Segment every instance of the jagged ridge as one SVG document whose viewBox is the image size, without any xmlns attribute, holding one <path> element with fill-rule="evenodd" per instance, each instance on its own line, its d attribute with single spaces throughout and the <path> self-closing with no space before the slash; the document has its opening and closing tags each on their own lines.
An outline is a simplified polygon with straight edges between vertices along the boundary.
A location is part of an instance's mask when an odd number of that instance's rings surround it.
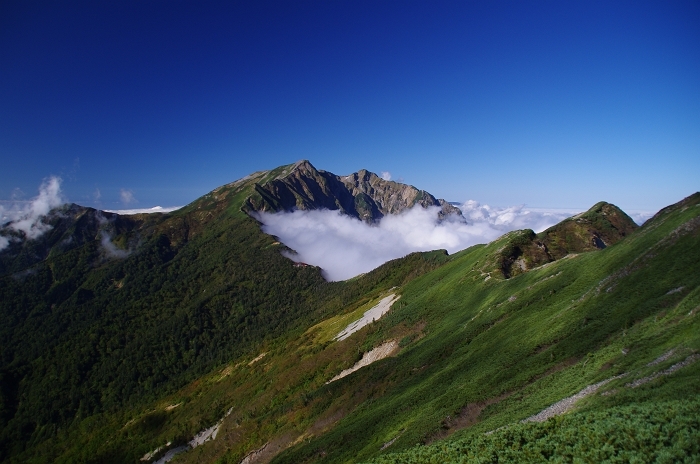
<svg viewBox="0 0 700 464">
<path fill-rule="evenodd" d="M 376 222 L 388 214 L 397 214 L 418 204 L 425 208 L 432 206 L 441 207 L 440 218 L 444 219 L 447 215 L 453 214 L 462 218 L 461 211 L 444 200 L 436 198 L 424 190 L 420 190 L 412 186 L 382 179 L 374 173 L 363 169 L 350 175 L 341 177 L 329 172 L 317 169 L 306 159 L 293 164 L 290 170 L 285 170 L 279 175 L 262 183 L 254 183 L 254 193 L 244 202 L 243 209 L 247 212 L 266 211 L 271 212 L 319 209 L 339 210 L 343 213 L 370 223 Z"/>
</svg>

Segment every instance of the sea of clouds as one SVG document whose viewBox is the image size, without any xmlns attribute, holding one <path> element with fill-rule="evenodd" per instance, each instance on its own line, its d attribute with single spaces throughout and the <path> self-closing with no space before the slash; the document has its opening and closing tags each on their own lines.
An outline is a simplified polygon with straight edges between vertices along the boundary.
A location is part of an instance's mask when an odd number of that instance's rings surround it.
<svg viewBox="0 0 700 464">
<path fill-rule="evenodd" d="M 500 208 L 496 208 L 471 200 L 459 206 L 465 217 L 449 216 L 446 220 L 438 221 L 439 207 L 424 208 L 417 206 L 398 215 L 386 216 L 376 224 L 371 225 L 336 211 L 320 210 L 277 213 L 259 213 L 257 217 L 263 225 L 263 231 L 277 237 L 295 253 L 286 253 L 293 260 L 321 267 L 326 278 L 333 281 L 344 280 L 369 271 L 392 259 L 403 257 L 412 252 L 445 249 L 451 254 L 476 244 L 487 243 L 512 230 L 529 228 L 539 232 L 581 211 L 574 209 L 554 209 L 530 208 L 523 205 Z M 38 196 L 29 201 L 0 202 L 0 226 L 22 233 L 29 239 L 35 239 L 51 228 L 42 219 L 52 209 L 66 202 L 61 192 L 61 178 L 51 176 L 41 184 Z M 111 210 L 120 214 L 167 212 L 178 208 L 152 208 Z M 114 249 L 109 235 L 102 235 L 102 243 L 109 255 L 116 255 L 122 252 Z M 653 212 L 636 211 L 629 214 L 639 225 L 651 216 Z M 0 251 L 8 246 L 11 240 L 9 236 L 0 234 Z"/>
<path fill-rule="evenodd" d="M 371 225 L 336 211 L 320 210 L 273 213 L 259 213 L 257 217 L 266 233 L 278 237 L 281 242 L 296 252 L 285 254 L 292 260 L 321 267 L 326 278 L 332 281 L 345 280 L 369 271 L 392 259 L 403 257 L 412 252 L 445 249 L 451 254 L 476 244 L 487 243 L 512 230 L 529 228 L 538 233 L 581 211 L 574 209 L 553 209 L 529 208 L 523 205 L 503 208 L 495 208 L 470 200 L 460 206 L 466 222 L 457 216 L 450 216 L 444 221 L 438 221 L 439 207 L 424 208 L 417 206 L 397 215 L 384 216 L 378 223 Z M 634 218 L 639 224 L 652 214 L 640 213 Z"/>
<path fill-rule="evenodd" d="M 151 208 L 125 209 L 114 209 L 106 210 L 104 211 L 123 215 L 143 214 L 158 213 L 166 213 L 174 211 L 181 208 L 181 206 L 171 207 L 166 207 L 156 206 Z"/>
</svg>

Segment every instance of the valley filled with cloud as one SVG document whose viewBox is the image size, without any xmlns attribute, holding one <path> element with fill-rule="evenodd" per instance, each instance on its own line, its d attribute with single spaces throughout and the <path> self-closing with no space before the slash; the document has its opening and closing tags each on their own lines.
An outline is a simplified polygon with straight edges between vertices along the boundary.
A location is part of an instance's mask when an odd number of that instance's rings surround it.
<svg viewBox="0 0 700 464">
<path fill-rule="evenodd" d="M 529 208 L 522 205 L 503 208 L 494 208 L 471 200 L 460 206 L 466 222 L 457 216 L 450 216 L 444 221 L 438 221 L 439 208 L 433 207 L 427 209 L 417 206 L 400 214 L 386 216 L 377 223 L 369 225 L 359 220 L 331 210 L 319 210 L 276 213 L 258 213 L 256 217 L 264 224 L 263 231 L 276 237 L 297 253 L 286 253 L 292 260 L 321 267 L 328 280 L 344 280 L 369 271 L 392 259 L 403 257 L 412 252 L 445 249 L 451 254 L 477 244 L 488 243 L 509 231 L 529 228 L 538 233 L 581 210 Z"/>
<path fill-rule="evenodd" d="M 397 215 L 387 215 L 377 223 L 370 225 L 337 211 L 319 210 L 276 213 L 257 213 L 256 217 L 263 225 L 263 231 L 275 237 L 297 253 L 286 253 L 291 260 L 321 267 L 327 280 L 345 280 L 369 271 L 392 259 L 400 258 L 412 252 L 445 249 L 451 254 L 473 245 L 487 243 L 512 230 L 529 229 L 540 232 L 581 211 L 577 209 L 560 209 L 532 208 L 522 205 L 498 208 L 470 200 L 459 206 L 465 217 L 451 216 L 440 222 L 438 218 L 439 207 L 423 208 L 418 206 Z M 61 178 L 51 176 L 41 184 L 38 195 L 29 201 L 0 204 L 1 223 L 33 240 L 51 228 L 40 220 L 48 211 L 66 202 L 61 192 Z M 117 214 L 166 213 L 178 209 L 178 207 L 165 208 L 157 206 L 152 208 L 106 210 Z M 629 214 L 639 225 L 651 216 L 652 212 L 636 211 Z M 9 245 L 8 237 L 0 236 L 0 251 Z M 390 173 L 381 173 L 390 179 Z"/>
</svg>

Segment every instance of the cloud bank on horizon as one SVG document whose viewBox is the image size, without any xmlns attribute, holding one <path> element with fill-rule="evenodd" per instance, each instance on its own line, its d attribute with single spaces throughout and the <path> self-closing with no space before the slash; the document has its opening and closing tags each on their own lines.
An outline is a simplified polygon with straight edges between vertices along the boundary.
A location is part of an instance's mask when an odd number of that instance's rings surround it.
<svg viewBox="0 0 700 464">
<path fill-rule="evenodd" d="M 438 222 L 438 207 L 424 208 L 417 206 L 400 214 L 385 216 L 378 224 L 370 225 L 337 211 L 319 210 L 272 213 L 258 213 L 257 217 L 263 224 L 263 231 L 276 237 L 296 253 L 285 253 L 290 259 L 321 267 L 326 278 L 332 281 L 345 280 L 369 271 L 392 259 L 400 258 L 412 252 L 445 249 L 451 254 L 476 244 L 487 243 L 512 230 L 531 228 L 538 233 L 581 211 L 581 210 L 527 208 L 523 205 L 504 208 L 495 208 L 470 200 L 460 206 L 468 223 L 453 218 Z"/>
<path fill-rule="evenodd" d="M 112 210 L 104 210 L 104 211 L 112 213 L 123 215 L 144 214 L 159 213 L 166 213 L 174 211 L 182 208 L 182 206 L 168 207 L 155 206 L 151 208 L 126 209 Z"/>
</svg>

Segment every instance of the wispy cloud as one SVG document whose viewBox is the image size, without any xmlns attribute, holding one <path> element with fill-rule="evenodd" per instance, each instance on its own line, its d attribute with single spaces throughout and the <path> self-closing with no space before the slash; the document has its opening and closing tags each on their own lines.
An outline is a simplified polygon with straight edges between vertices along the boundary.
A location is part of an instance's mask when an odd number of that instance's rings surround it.
<svg viewBox="0 0 700 464">
<path fill-rule="evenodd" d="M 52 227 L 42 221 L 43 217 L 52 209 L 59 206 L 65 202 L 61 194 L 61 178 L 57 177 L 50 177 L 43 182 L 39 189 L 39 195 L 33 199 L 25 202 L 19 201 L 14 201 L 10 202 L 10 206 L 6 207 L 0 204 L 0 216 L 2 219 L 2 223 L 12 230 L 23 233 L 29 239 L 36 239 Z M 9 239 L 3 236 L 0 240 L 0 251 L 9 245 Z"/>
<path fill-rule="evenodd" d="M 127 257 L 132 252 L 129 250 L 124 250 L 117 247 L 112 241 L 114 233 L 113 232 L 113 222 L 106 218 L 98 211 L 96 216 L 101 226 L 101 228 L 99 232 L 101 245 L 107 257 L 121 259 Z"/>
<path fill-rule="evenodd" d="M 392 176 L 390 172 L 388 171 L 384 171 L 382 172 L 381 173 L 381 177 L 383 180 L 390 181 L 392 178 Z"/>
<path fill-rule="evenodd" d="M 25 196 L 24 192 L 20 189 L 18 188 L 14 188 L 11 195 L 11 201 L 23 201 Z"/>
<path fill-rule="evenodd" d="M 638 225 L 642 225 L 646 221 L 656 214 L 656 211 L 642 210 L 631 210 L 626 212 Z"/>
<path fill-rule="evenodd" d="M 121 189 L 120 192 L 120 196 L 122 203 L 126 206 L 127 206 L 133 203 L 137 203 L 138 202 L 135 197 L 132 191 L 130 190 L 125 189 Z"/>
<path fill-rule="evenodd" d="M 264 224 L 263 229 L 266 233 L 276 236 L 298 254 L 288 254 L 291 259 L 321 267 L 327 280 L 344 280 L 369 271 L 390 260 L 404 256 L 412 252 L 445 249 L 453 253 L 479 243 L 486 243 L 511 230 L 527 228 L 541 231 L 580 211 L 574 210 L 554 210 L 536 209 L 519 206 L 504 208 L 494 208 L 471 201 L 461 206 L 468 223 L 458 220 L 438 221 L 438 207 L 425 209 L 417 206 L 398 215 L 385 216 L 377 225 L 370 225 L 335 211 L 321 210 L 284 213 L 260 213 L 257 218 Z"/>
</svg>

